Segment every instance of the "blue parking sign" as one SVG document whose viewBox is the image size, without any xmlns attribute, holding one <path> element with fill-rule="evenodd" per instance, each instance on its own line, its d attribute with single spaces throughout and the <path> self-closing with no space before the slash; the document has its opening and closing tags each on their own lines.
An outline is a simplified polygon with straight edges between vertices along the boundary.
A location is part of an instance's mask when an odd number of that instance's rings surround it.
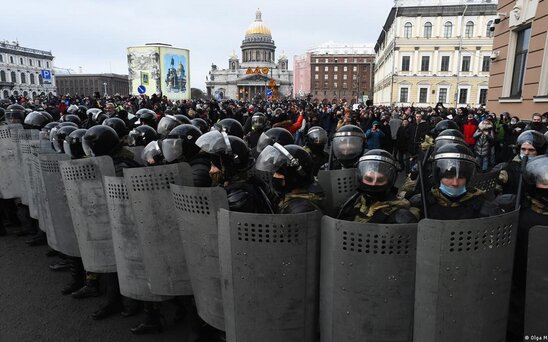
<svg viewBox="0 0 548 342">
<path fill-rule="evenodd" d="M 41 72 L 42 79 L 44 83 L 51 83 L 52 78 L 51 71 L 47 69 L 42 69 Z"/>
</svg>

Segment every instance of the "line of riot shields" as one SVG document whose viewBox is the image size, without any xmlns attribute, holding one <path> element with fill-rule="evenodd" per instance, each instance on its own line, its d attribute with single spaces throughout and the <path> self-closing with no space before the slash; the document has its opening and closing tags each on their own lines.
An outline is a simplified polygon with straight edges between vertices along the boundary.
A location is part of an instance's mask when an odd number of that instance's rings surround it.
<svg viewBox="0 0 548 342">
<path fill-rule="evenodd" d="M 378 224 L 353 222 L 334 219 L 334 212 L 356 187 L 353 170 L 321 171 L 318 178 L 326 193 L 326 216 L 316 212 L 285 215 L 229 212 L 225 190 L 219 187 L 203 188 L 193 187 L 190 165 L 184 163 L 125 169 L 122 177 L 116 177 L 112 159 L 106 156 L 72 160 L 66 154 L 59 154 L 40 141 L 37 132 L 25 130 L 19 125 L 0 126 L 0 194 L 2 198 L 21 198 L 46 234 L 50 247 L 69 256 L 81 257 L 86 270 L 93 272 L 117 272 L 122 295 L 138 300 L 160 302 L 181 295 L 193 295 L 199 316 L 209 325 L 226 332 L 227 340 L 233 342 L 270 341 L 274 342 L 343 341 L 501 341 L 505 339 L 516 237 L 518 230 L 518 210 L 487 218 L 453 221 L 425 219 L 416 224 Z M 530 232 L 525 326 L 530 335 L 546 333 L 548 276 L 547 228 L 538 226 Z"/>
</svg>

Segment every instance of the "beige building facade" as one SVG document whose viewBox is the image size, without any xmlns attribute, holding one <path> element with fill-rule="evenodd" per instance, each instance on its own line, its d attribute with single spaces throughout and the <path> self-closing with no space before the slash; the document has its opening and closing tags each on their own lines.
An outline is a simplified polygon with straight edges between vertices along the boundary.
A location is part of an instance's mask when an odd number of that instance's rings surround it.
<svg viewBox="0 0 548 342">
<path fill-rule="evenodd" d="M 496 1 L 486 0 L 397 0 L 388 17 L 375 46 L 376 57 L 375 70 L 374 103 L 378 105 L 417 106 L 435 106 L 438 102 L 447 107 L 486 105 L 488 95 L 493 35 L 492 29 L 496 15 Z"/>
<path fill-rule="evenodd" d="M 493 46 L 493 60 L 489 85 L 488 108 L 495 113 L 507 112 L 523 119 L 531 119 L 532 114 L 548 112 L 548 0 L 500 0 L 498 7 L 499 19 L 495 27 L 495 36 Z"/>
</svg>

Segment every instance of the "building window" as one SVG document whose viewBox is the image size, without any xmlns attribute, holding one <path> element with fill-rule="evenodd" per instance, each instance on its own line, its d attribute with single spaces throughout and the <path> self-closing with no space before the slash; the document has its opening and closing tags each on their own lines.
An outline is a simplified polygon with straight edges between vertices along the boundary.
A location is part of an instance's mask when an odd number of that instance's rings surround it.
<svg viewBox="0 0 548 342">
<path fill-rule="evenodd" d="M 319 78 L 319 74 L 315 74 L 315 78 L 313 79 L 318 80 Z"/>
<path fill-rule="evenodd" d="M 30 82 L 30 84 L 35 84 L 35 78 L 34 74 L 31 73 L 29 76 Z"/>
<path fill-rule="evenodd" d="M 329 61 L 329 59 L 327 58 L 325 58 L 325 63 L 328 63 Z"/>
<path fill-rule="evenodd" d="M 32 59 L 29 59 L 29 65 L 32 66 L 33 66 L 33 62 Z"/>
<path fill-rule="evenodd" d="M 412 34 L 412 24 L 410 22 L 406 22 L 404 26 L 404 37 L 407 38 L 411 38 Z"/>
<path fill-rule="evenodd" d="M 447 103 L 447 95 L 448 89 L 446 88 L 440 88 L 439 91 L 438 102 L 443 103 Z"/>
<path fill-rule="evenodd" d="M 324 82 L 323 84 L 323 88 L 325 89 L 328 88 L 328 82 Z"/>
<path fill-rule="evenodd" d="M 401 69 L 403 71 L 409 71 L 410 69 L 410 56 L 402 56 L 402 60 Z"/>
<path fill-rule="evenodd" d="M 318 72 L 319 70 L 319 66 L 315 66 L 315 71 Z"/>
<path fill-rule="evenodd" d="M 426 22 L 424 26 L 424 37 L 427 38 L 431 38 L 432 34 L 432 24 L 430 22 Z"/>
<path fill-rule="evenodd" d="M 343 89 L 347 89 L 347 82 L 343 82 L 343 86 L 342 87 Z"/>
<path fill-rule="evenodd" d="M 4 55 L 0 54 L 0 62 L 3 62 L 3 56 Z"/>
<path fill-rule="evenodd" d="M 335 83 L 334 81 L 333 86 L 335 89 L 338 87 L 338 83 L 336 82 Z"/>
<path fill-rule="evenodd" d="M 490 56 L 483 56 L 482 63 L 482 72 L 489 72 L 490 70 Z"/>
<path fill-rule="evenodd" d="M 338 70 L 338 66 L 334 66 L 334 71 L 337 72 Z"/>
<path fill-rule="evenodd" d="M 327 66 L 325 66 L 324 69 L 325 72 L 328 72 L 329 71 L 329 67 Z"/>
<path fill-rule="evenodd" d="M 429 64 L 430 56 L 422 56 L 421 59 L 421 71 L 429 71 Z"/>
<path fill-rule="evenodd" d="M 531 27 L 527 28 L 517 32 L 517 39 L 516 50 L 514 59 L 514 63 L 512 75 L 512 81 L 511 86 L 510 97 L 521 97 L 525 71 L 529 42 L 530 41 Z"/>
<path fill-rule="evenodd" d="M 479 94 L 479 104 L 484 105 L 486 104 L 487 100 L 487 95 L 488 89 L 486 88 L 481 88 Z"/>
<path fill-rule="evenodd" d="M 336 74 L 333 75 L 335 81 L 336 80 L 338 79 L 338 75 Z"/>
<path fill-rule="evenodd" d="M 463 56 L 462 60 L 461 71 L 468 72 L 470 71 L 470 66 L 471 56 Z"/>
<path fill-rule="evenodd" d="M 38 60 L 38 67 L 41 67 L 42 65 L 40 60 Z"/>
<path fill-rule="evenodd" d="M 324 80 L 328 80 L 329 79 L 329 75 L 328 74 L 324 74 Z"/>
<path fill-rule="evenodd" d="M 47 60 L 46 62 L 46 67 L 49 68 L 50 66 L 49 62 Z"/>
<path fill-rule="evenodd" d="M 346 58 L 344 58 L 344 63 L 347 63 L 348 61 L 348 59 Z M 346 71 L 346 70 L 345 69 L 345 71 Z"/>
<path fill-rule="evenodd" d="M 14 61 L 13 56 L 10 56 L 10 63 L 14 64 Z"/>
<path fill-rule="evenodd" d="M 451 56 L 442 56 L 441 59 L 441 64 L 440 71 L 445 72 L 449 71 L 450 57 Z"/>
<path fill-rule="evenodd" d="M 314 88 L 317 88 L 315 89 L 319 88 L 319 83 L 320 82 L 316 81 L 314 83 Z"/>
<path fill-rule="evenodd" d="M 446 22 L 444 26 L 444 38 L 451 38 L 452 36 L 452 28 L 453 26 L 451 22 Z"/>
<path fill-rule="evenodd" d="M 344 72 L 347 72 L 348 71 L 348 67 L 346 66 L 344 66 L 343 69 Z"/>
<path fill-rule="evenodd" d="M 462 88 L 460 89 L 459 90 L 459 104 L 467 104 L 468 102 L 468 89 L 466 88 Z"/>
<path fill-rule="evenodd" d="M 343 80 L 347 80 L 347 76 L 345 73 L 343 76 Z"/>
<path fill-rule="evenodd" d="M 24 59 L 22 58 L 20 58 L 20 64 L 23 65 L 24 65 Z"/>
<path fill-rule="evenodd" d="M 489 20 L 486 27 L 486 37 L 493 37 L 494 35 L 494 30 L 492 30 L 493 24 L 493 20 Z"/>
<path fill-rule="evenodd" d="M 468 21 L 466 24 L 465 29 L 465 36 L 466 38 L 470 38 L 473 37 L 474 31 L 474 24 L 472 21 Z"/>
<path fill-rule="evenodd" d="M 357 75 L 355 74 L 353 74 L 352 77 L 353 80 L 357 80 Z"/>
<path fill-rule="evenodd" d="M 427 103 L 428 89 L 429 88 L 419 88 L 419 103 Z"/>
<path fill-rule="evenodd" d="M 0 73 L 0 82 L 6 82 L 6 74 L 4 70 L 1 70 Z"/>
<path fill-rule="evenodd" d="M 353 66 L 353 72 L 356 72 L 357 70 L 357 66 Z"/>
<path fill-rule="evenodd" d="M 409 102 L 408 101 L 408 96 L 409 88 L 405 87 L 401 87 L 403 88 L 400 88 L 400 102 L 405 103 Z"/>
<path fill-rule="evenodd" d="M 319 58 L 316 58 L 315 61 L 315 63 L 319 63 Z"/>
<path fill-rule="evenodd" d="M 13 70 L 11 73 L 11 82 L 16 83 L 17 83 L 16 78 L 16 74 Z"/>
</svg>

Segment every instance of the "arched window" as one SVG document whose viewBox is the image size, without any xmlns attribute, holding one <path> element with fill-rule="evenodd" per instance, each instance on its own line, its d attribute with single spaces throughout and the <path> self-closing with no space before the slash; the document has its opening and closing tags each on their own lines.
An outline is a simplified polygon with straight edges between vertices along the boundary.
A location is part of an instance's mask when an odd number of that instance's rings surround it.
<svg viewBox="0 0 548 342">
<path fill-rule="evenodd" d="M 17 83 L 16 78 L 16 74 L 13 70 L 11 73 L 11 82 L 16 83 Z"/>
<path fill-rule="evenodd" d="M 412 24 L 410 22 L 406 22 L 404 26 L 404 37 L 407 38 L 411 38 L 412 34 Z"/>
<path fill-rule="evenodd" d="M 21 73 L 21 83 L 24 84 L 26 83 L 26 77 L 25 73 Z"/>
<path fill-rule="evenodd" d="M 474 24 L 472 21 L 468 21 L 466 24 L 465 29 L 465 37 L 468 38 L 469 38 L 473 37 L 474 33 Z"/>
<path fill-rule="evenodd" d="M 1 70 L 0 73 L 0 82 L 6 82 L 6 74 L 4 70 Z"/>
<path fill-rule="evenodd" d="M 3 56 L 4 55 L 0 54 L 0 62 L 3 62 Z"/>
<path fill-rule="evenodd" d="M 451 22 L 446 22 L 444 26 L 444 38 L 451 38 L 452 36 L 452 28 L 453 26 Z"/>
<path fill-rule="evenodd" d="M 3 93 L 3 98 L 5 99 L 9 98 L 9 92 L 8 90 L 4 90 Z"/>
<path fill-rule="evenodd" d="M 432 24 L 430 22 L 426 22 L 424 25 L 424 37 L 427 38 L 431 38 L 432 34 Z"/>
<path fill-rule="evenodd" d="M 28 96 L 28 92 L 26 91 L 24 91 L 23 94 L 24 97 L 27 97 Z"/>
<path fill-rule="evenodd" d="M 30 84 L 35 84 L 35 75 L 31 73 L 29 76 L 30 82 Z"/>
<path fill-rule="evenodd" d="M 494 35 L 494 30 L 491 30 L 491 29 L 493 25 L 493 20 L 489 20 L 486 27 L 486 36 L 489 37 L 493 37 Z"/>
</svg>

